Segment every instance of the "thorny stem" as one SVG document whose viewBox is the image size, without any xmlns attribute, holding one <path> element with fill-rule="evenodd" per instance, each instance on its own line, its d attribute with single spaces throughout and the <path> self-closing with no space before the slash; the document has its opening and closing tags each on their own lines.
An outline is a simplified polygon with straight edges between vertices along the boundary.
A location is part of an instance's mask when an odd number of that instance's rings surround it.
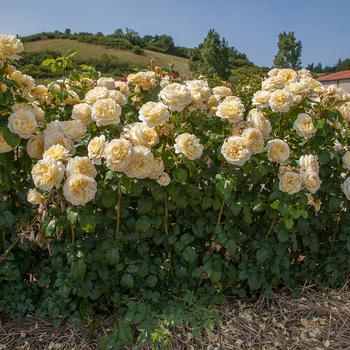
<svg viewBox="0 0 350 350">
<path fill-rule="evenodd" d="M 121 194 L 121 190 L 120 181 L 118 184 L 118 189 L 116 194 L 117 196 L 117 203 L 115 208 L 116 210 L 116 215 L 117 219 L 116 228 L 114 239 L 116 239 L 117 234 L 119 234 L 120 228 L 120 210 Z"/>
<path fill-rule="evenodd" d="M 222 214 L 224 209 L 225 204 L 225 200 L 223 200 L 220 208 L 218 217 L 217 221 L 217 225 L 218 227 L 221 223 Z"/>
<path fill-rule="evenodd" d="M 0 258 L 0 263 L 5 260 L 8 255 L 9 255 L 11 251 L 17 244 L 20 238 L 18 235 L 16 239 L 11 245 Z"/>
<path fill-rule="evenodd" d="M 164 224 L 165 234 L 168 235 L 168 199 L 166 191 L 164 194 L 164 209 L 165 213 L 164 220 Z"/>
</svg>

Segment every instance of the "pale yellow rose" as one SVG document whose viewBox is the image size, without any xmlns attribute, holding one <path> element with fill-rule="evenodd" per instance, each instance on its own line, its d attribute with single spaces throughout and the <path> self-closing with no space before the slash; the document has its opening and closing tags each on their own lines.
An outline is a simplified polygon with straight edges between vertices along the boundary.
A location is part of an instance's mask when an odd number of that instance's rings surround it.
<svg viewBox="0 0 350 350">
<path fill-rule="evenodd" d="M 319 177 L 318 173 L 310 169 L 301 173 L 304 186 L 312 193 L 316 193 L 316 192 L 320 187 L 322 182 L 321 181 Z"/>
<path fill-rule="evenodd" d="M 18 83 L 23 96 L 27 95 L 32 89 L 35 85 L 35 81 L 31 76 L 24 74 L 17 70 L 16 70 L 11 74 L 10 75 L 10 79 L 13 80 Z"/>
<path fill-rule="evenodd" d="M 250 109 L 247 119 L 248 123 L 249 122 L 256 128 L 260 130 L 264 137 L 265 138 L 267 138 L 271 132 L 272 131 L 272 127 L 270 121 L 266 118 L 264 113 L 256 109 L 252 109 L 251 111 Z"/>
<path fill-rule="evenodd" d="M 192 80 L 190 81 L 185 81 L 185 85 L 187 86 L 190 91 L 192 98 L 192 102 L 190 106 L 188 107 L 191 109 L 204 109 L 206 101 L 210 98 L 211 94 L 211 92 L 207 81 L 203 80 Z"/>
<path fill-rule="evenodd" d="M 73 106 L 71 118 L 74 120 L 78 120 L 86 125 L 88 125 L 92 122 L 91 115 L 92 109 L 90 105 L 86 103 L 78 103 L 80 104 L 76 104 Z"/>
<path fill-rule="evenodd" d="M 348 151 L 347 151 L 342 158 L 343 166 L 345 169 L 350 170 L 350 152 Z"/>
<path fill-rule="evenodd" d="M 159 177 L 157 180 L 157 183 L 162 186 L 164 186 L 164 187 L 169 185 L 171 181 L 170 176 L 165 172 L 163 172 Z"/>
<path fill-rule="evenodd" d="M 134 154 L 131 162 L 125 171 L 125 173 L 128 177 L 140 179 L 147 178 L 151 174 L 154 164 L 154 157 L 150 149 L 146 147 L 142 146 L 134 146 Z"/>
<path fill-rule="evenodd" d="M 35 103 L 30 104 L 26 103 L 17 103 L 10 107 L 14 113 L 20 110 L 27 110 L 35 114 L 35 117 L 38 123 L 43 122 L 45 119 L 45 112 Z"/>
<path fill-rule="evenodd" d="M 127 97 L 121 92 L 117 90 L 111 90 L 109 94 L 109 98 L 113 99 L 117 104 L 121 106 L 127 104 Z"/>
<path fill-rule="evenodd" d="M 156 158 L 154 161 L 153 168 L 149 176 L 150 179 L 154 179 L 155 180 L 157 179 L 163 174 L 164 170 L 164 164 L 162 159 L 160 158 Z"/>
<path fill-rule="evenodd" d="M 285 141 L 279 139 L 275 139 L 267 142 L 267 146 L 268 156 L 269 160 L 279 163 L 283 163 L 288 160 L 288 159 L 290 155 L 290 149 L 288 145 Z"/>
<path fill-rule="evenodd" d="M 232 136 L 224 140 L 221 150 L 222 154 L 228 163 L 239 166 L 241 166 L 250 159 L 252 154 L 250 150 L 246 146 L 244 141 L 242 137 L 238 136 Z"/>
<path fill-rule="evenodd" d="M 34 189 L 30 189 L 28 192 L 27 197 L 27 201 L 32 204 L 34 205 L 38 205 L 42 204 L 44 199 L 43 195 L 36 190 Z"/>
<path fill-rule="evenodd" d="M 293 125 L 293 127 L 296 131 L 299 136 L 307 138 L 311 138 L 316 132 L 317 131 L 312 121 L 312 120 L 311 116 L 305 113 L 299 113 Z"/>
<path fill-rule="evenodd" d="M 187 133 L 183 133 L 176 137 L 175 142 L 174 149 L 175 147 L 175 153 L 179 154 L 183 154 L 186 158 L 190 160 L 194 160 L 200 158 L 203 152 L 204 147 L 200 142 L 200 141 L 195 135 Z"/>
<path fill-rule="evenodd" d="M 38 134 L 33 136 L 28 140 L 27 145 L 27 152 L 30 158 L 41 159 L 43 155 L 44 149 L 44 135 L 40 134 Z"/>
<path fill-rule="evenodd" d="M 94 165 L 91 160 L 87 157 L 86 156 L 80 157 L 82 156 L 76 156 L 76 157 L 69 159 L 68 163 L 66 167 L 66 176 L 69 177 L 78 174 L 82 174 L 90 177 L 95 178 L 97 174 L 97 172 Z"/>
<path fill-rule="evenodd" d="M 303 81 L 295 82 L 291 83 L 285 86 L 285 89 L 291 93 L 295 95 L 304 95 L 308 92 L 309 88 L 308 84 L 305 81 L 301 80 Z"/>
<path fill-rule="evenodd" d="M 348 200 L 350 200 L 350 177 L 347 177 L 341 187 L 343 191 L 343 192 Z"/>
<path fill-rule="evenodd" d="M 65 133 L 58 131 L 53 131 L 44 133 L 44 150 L 48 149 L 53 145 L 59 144 L 65 147 L 69 151 L 72 156 L 75 152 L 75 148 L 73 140 L 72 140 L 63 134 Z"/>
<path fill-rule="evenodd" d="M 267 73 L 269 77 L 277 76 L 279 72 L 280 69 L 278 68 L 274 68 L 272 69 Z"/>
<path fill-rule="evenodd" d="M 114 139 L 107 143 L 104 150 L 106 159 L 106 165 L 110 170 L 122 172 L 126 171 L 133 159 L 134 153 L 134 149 L 132 145 L 128 140 L 122 139 Z"/>
<path fill-rule="evenodd" d="M 29 139 L 33 134 L 38 125 L 34 112 L 27 109 L 19 109 L 10 115 L 8 119 L 8 127 L 10 131 L 16 134 L 25 139 Z"/>
<path fill-rule="evenodd" d="M 24 47 L 22 43 L 16 36 L 12 35 L 0 34 L 0 60 L 13 59 L 17 59 L 21 58 L 17 55 L 20 53 L 24 50 Z"/>
<path fill-rule="evenodd" d="M 105 126 L 118 124 L 120 122 L 121 108 L 113 99 L 108 98 L 106 99 L 100 99 L 94 103 L 92 109 L 92 113 L 91 118 L 95 121 L 98 126 Z"/>
<path fill-rule="evenodd" d="M 48 104 L 51 102 L 53 97 L 46 86 L 41 84 L 35 86 L 31 89 L 30 94 L 34 99 L 40 102 L 46 104 L 44 103 Z"/>
<path fill-rule="evenodd" d="M 293 104 L 293 95 L 289 92 L 286 90 L 277 90 L 273 92 L 272 92 L 269 100 L 269 104 L 272 110 L 272 111 L 277 112 L 284 113 L 288 112 Z"/>
<path fill-rule="evenodd" d="M 240 121 L 244 118 L 243 117 L 245 110 L 245 108 L 242 102 L 238 97 L 234 96 L 228 96 L 219 104 L 217 108 L 216 115 L 217 116 L 223 119 L 225 119 L 232 123 L 235 123 Z"/>
<path fill-rule="evenodd" d="M 284 68 L 286 69 L 279 69 L 277 76 L 279 78 L 285 83 L 283 84 L 288 84 L 296 82 L 298 77 L 298 73 L 292 69 L 288 68 Z"/>
<path fill-rule="evenodd" d="M 116 81 L 115 84 L 116 89 L 118 90 L 126 96 L 129 96 L 130 92 L 129 87 L 127 83 L 122 81 Z"/>
<path fill-rule="evenodd" d="M 345 102 L 337 107 L 337 108 L 347 122 L 350 123 L 350 102 Z"/>
<path fill-rule="evenodd" d="M 108 88 L 106 89 L 111 90 L 115 88 L 115 80 L 113 78 L 109 77 L 102 77 L 97 80 L 96 85 L 98 86 Z"/>
<path fill-rule="evenodd" d="M 127 82 L 133 84 L 139 89 L 141 89 L 147 91 L 152 89 L 156 87 L 157 86 L 156 73 L 152 71 L 148 71 L 144 72 L 140 72 L 129 74 L 127 78 Z"/>
<path fill-rule="evenodd" d="M 97 190 L 97 186 L 96 182 L 93 178 L 83 174 L 78 173 L 71 176 L 67 178 L 63 186 L 63 193 L 67 201 L 73 205 L 84 205 L 94 199 Z"/>
<path fill-rule="evenodd" d="M 218 97 L 219 99 L 223 97 L 232 96 L 232 90 L 229 88 L 225 86 L 217 86 L 212 89 L 214 96 Z"/>
<path fill-rule="evenodd" d="M 255 128 L 248 128 L 243 131 L 242 136 L 241 136 L 246 146 L 252 153 L 252 154 L 256 154 L 261 153 L 264 149 L 264 139 L 263 135 L 259 129 Z"/>
<path fill-rule="evenodd" d="M 54 187 L 59 188 L 64 175 L 64 167 L 62 163 L 57 161 L 52 158 L 44 158 L 46 159 L 39 160 L 37 164 L 35 164 L 33 168 L 31 173 L 35 186 L 45 191 L 51 191 Z"/>
<path fill-rule="evenodd" d="M 309 154 L 310 155 L 305 155 L 301 156 L 298 162 L 301 171 L 304 171 L 311 170 L 317 173 L 319 172 L 319 164 L 316 156 Z"/>
<path fill-rule="evenodd" d="M 67 162 L 70 156 L 69 151 L 63 146 L 59 144 L 57 144 L 52 146 L 44 152 L 42 156 L 43 158 L 44 159 L 49 157 L 54 159 L 57 161 Z"/>
<path fill-rule="evenodd" d="M 283 174 L 279 176 L 279 187 L 280 191 L 287 193 L 290 195 L 294 194 L 300 191 L 301 189 L 302 183 L 302 179 L 299 173 L 288 171 L 283 173 Z"/>
<path fill-rule="evenodd" d="M 255 106 L 259 108 L 264 108 L 269 106 L 269 101 L 271 94 L 271 92 L 262 90 L 258 90 L 260 91 L 256 91 L 253 96 L 252 101 L 253 106 Z"/>
<path fill-rule="evenodd" d="M 86 134 L 87 130 L 87 126 L 83 123 L 78 120 L 71 120 L 67 121 L 63 121 L 61 125 L 62 131 L 66 136 L 70 138 L 74 141 L 77 142 L 83 139 Z"/>
<path fill-rule="evenodd" d="M 78 104 L 80 103 L 80 99 L 78 94 L 73 90 L 67 90 L 67 96 L 64 102 L 67 105 L 73 105 Z"/>
<path fill-rule="evenodd" d="M 279 77 L 277 76 L 273 76 L 266 79 L 262 82 L 262 90 L 272 92 L 276 90 L 283 89 L 284 85 L 285 85 L 283 80 Z"/>
<path fill-rule="evenodd" d="M 86 93 L 85 97 L 85 101 L 90 104 L 92 105 L 97 101 L 103 99 L 107 99 L 109 96 L 109 91 L 108 89 L 104 87 L 97 86 L 95 87 Z"/>
<path fill-rule="evenodd" d="M 7 143 L 4 138 L 3 133 L 4 132 L 0 131 L 0 153 L 6 153 L 11 151 L 12 149 L 13 148 L 9 145 Z"/>
<path fill-rule="evenodd" d="M 180 112 L 184 110 L 184 108 L 191 104 L 192 100 L 191 92 L 186 86 L 179 83 L 172 83 L 163 88 L 160 92 L 159 95 L 160 98 L 166 106 L 168 106 L 171 111 L 176 111 Z"/>
<path fill-rule="evenodd" d="M 104 135 L 100 135 L 102 136 L 97 136 L 91 139 L 88 145 L 88 156 L 92 161 L 94 164 L 99 165 L 101 164 L 101 160 L 104 155 L 105 144 L 105 140 L 106 140 Z"/>
<path fill-rule="evenodd" d="M 145 123 L 137 122 L 125 126 L 121 135 L 121 137 L 126 139 L 130 141 L 134 146 L 138 145 L 147 147 L 151 148 L 159 143 L 159 136 L 155 128 L 151 128 L 144 124 Z"/>
<path fill-rule="evenodd" d="M 160 125 L 161 123 L 169 120 L 169 112 L 167 108 L 163 103 L 150 101 L 150 102 L 145 103 L 141 108 L 139 112 L 139 120 L 143 121 L 148 127 L 155 127 Z"/>
</svg>

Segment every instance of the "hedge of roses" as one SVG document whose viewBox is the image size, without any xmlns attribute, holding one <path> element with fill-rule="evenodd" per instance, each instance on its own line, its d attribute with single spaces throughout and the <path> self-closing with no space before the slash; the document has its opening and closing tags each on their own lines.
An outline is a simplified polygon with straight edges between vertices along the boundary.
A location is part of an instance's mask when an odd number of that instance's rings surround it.
<svg viewBox="0 0 350 350">
<path fill-rule="evenodd" d="M 89 66 L 74 67 L 71 56 L 47 60 L 42 63 L 63 77 L 44 86 L 17 70 L 15 62 L 24 46 L 13 36 L 0 35 L 0 196 L 1 255 L 0 260 L 0 310 L 16 318 L 29 311 L 58 320 L 66 316 L 85 322 L 94 312 L 128 308 L 134 299 L 156 304 L 169 295 L 182 296 L 192 290 L 202 301 L 221 302 L 223 295 L 246 296 L 262 291 L 269 297 L 272 289 L 283 286 L 294 288 L 308 280 L 320 287 L 340 285 L 346 280 L 350 264 L 350 153 L 348 148 L 350 113 L 350 95 L 334 85 L 325 89 L 307 70 L 272 69 L 252 97 L 253 109 L 247 110 L 239 96 L 234 96 L 229 85 L 211 86 L 204 77 L 185 81 L 165 69 L 156 67 L 148 71 L 132 73 L 123 81 L 101 76 Z M 135 309 L 132 318 L 139 324 L 147 318 L 147 314 L 138 315 Z"/>
</svg>

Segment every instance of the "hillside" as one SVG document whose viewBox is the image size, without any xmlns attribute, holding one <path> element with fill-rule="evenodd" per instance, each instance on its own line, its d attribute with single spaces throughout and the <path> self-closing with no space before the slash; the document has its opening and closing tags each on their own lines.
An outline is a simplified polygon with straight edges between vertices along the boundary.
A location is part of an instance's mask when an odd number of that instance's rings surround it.
<svg viewBox="0 0 350 350">
<path fill-rule="evenodd" d="M 87 43 L 80 42 L 68 39 L 48 39 L 46 40 L 41 40 L 24 43 L 25 51 L 30 52 L 40 52 L 48 50 L 55 50 L 61 53 L 64 53 L 69 50 L 77 51 L 77 58 L 81 59 L 98 58 L 105 54 L 116 57 L 121 62 L 127 62 L 132 64 L 148 66 L 152 58 L 157 66 L 168 66 L 173 63 L 174 69 L 182 75 L 189 75 L 190 73 L 187 59 L 180 57 L 153 51 L 145 50 L 142 55 L 135 54 L 130 50 L 107 48 L 103 46 Z"/>
</svg>

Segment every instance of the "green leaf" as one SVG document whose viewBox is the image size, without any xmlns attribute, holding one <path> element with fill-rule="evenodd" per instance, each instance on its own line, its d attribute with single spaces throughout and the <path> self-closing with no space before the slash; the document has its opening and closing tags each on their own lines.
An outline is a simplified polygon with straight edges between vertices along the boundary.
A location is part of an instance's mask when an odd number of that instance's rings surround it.
<svg viewBox="0 0 350 350">
<path fill-rule="evenodd" d="M 173 176 L 174 181 L 178 182 L 179 183 L 183 184 L 187 181 L 188 177 L 188 173 L 185 169 L 181 168 L 179 168 L 174 171 Z"/>
<path fill-rule="evenodd" d="M 79 260 L 74 262 L 73 262 L 71 266 L 71 273 L 74 278 L 79 279 L 83 278 L 86 272 L 86 265 L 84 261 L 85 260 Z"/>
<path fill-rule="evenodd" d="M 284 218 L 284 223 L 287 230 L 291 230 L 294 226 L 294 220 L 291 218 L 286 218 L 285 220 Z"/>
<path fill-rule="evenodd" d="M 289 239 L 289 235 L 287 231 L 283 230 L 279 230 L 277 234 L 277 239 L 278 237 L 279 242 L 284 243 Z"/>
<path fill-rule="evenodd" d="M 259 263 L 263 263 L 267 258 L 268 256 L 268 252 L 266 248 L 262 247 L 261 248 L 257 250 L 256 254 L 256 258 Z"/>
<path fill-rule="evenodd" d="M 3 136 L 7 144 L 13 148 L 15 148 L 19 145 L 20 141 L 20 137 L 17 135 L 13 133 L 6 127 L 2 128 Z"/>
<path fill-rule="evenodd" d="M 145 282 L 145 285 L 149 287 L 154 287 L 157 283 L 158 279 L 155 275 L 151 275 L 149 276 L 148 276 Z"/>
<path fill-rule="evenodd" d="M 183 253 L 184 258 L 189 264 L 193 264 L 196 260 L 197 259 L 197 255 L 195 251 L 192 247 L 186 247 Z"/>
<path fill-rule="evenodd" d="M 67 219 L 70 224 L 74 225 L 77 221 L 79 213 L 78 212 L 75 208 L 71 207 L 68 207 L 67 210 Z"/>
<path fill-rule="evenodd" d="M 124 274 L 121 279 L 121 282 L 120 282 L 122 286 L 128 288 L 132 288 L 134 285 L 134 280 L 132 275 L 127 273 L 128 274 Z"/>
<path fill-rule="evenodd" d="M 78 217 L 78 218 L 82 231 L 88 233 L 92 233 L 95 231 L 96 223 L 95 217 L 93 213 L 90 213 L 86 212 L 84 213 L 80 213 Z"/>
<path fill-rule="evenodd" d="M 46 227 L 45 231 L 45 235 L 49 237 L 54 233 L 56 226 L 56 219 L 52 219 Z"/>
<path fill-rule="evenodd" d="M 107 260 L 109 264 L 114 265 L 119 262 L 120 257 L 119 250 L 116 248 L 111 248 L 106 251 L 106 260 Z"/>
<path fill-rule="evenodd" d="M 55 62 L 55 59 L 51 58 L 47 58 L 49 59 L 45 59 L 41 64 L 42 66 L 46 66 L 46 67 L 50 65 Z"/>
</svg>

